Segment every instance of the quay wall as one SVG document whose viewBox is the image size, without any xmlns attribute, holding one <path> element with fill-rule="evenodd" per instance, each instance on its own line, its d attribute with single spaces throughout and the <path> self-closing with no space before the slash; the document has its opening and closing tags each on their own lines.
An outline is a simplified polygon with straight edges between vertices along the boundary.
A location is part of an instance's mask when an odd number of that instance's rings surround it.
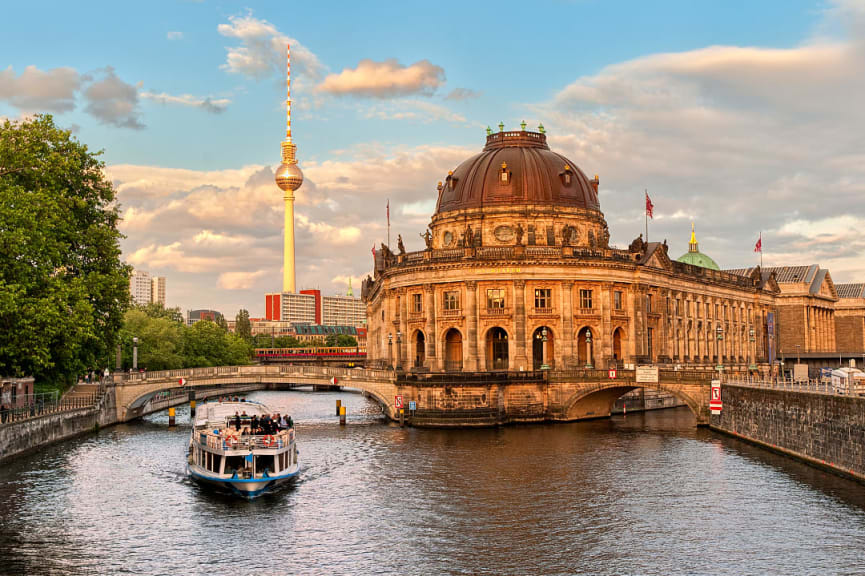
<svg viewBox="0 0 865 576">
<path fill-rule="evenodd" d="M 722 414 L 710 416 L 710 428 L 737 437 L 776 452 L 783 453 L 829 471 L 865 482 L 865 397 L 842 396 L 811 391 L 781 390 L 724 384 L 722 388 Z"/>
<path fill-rule="evenodd" d="M 115 392 L 114 386 L 107 386 L 103 397 L 95 406 L 60 411 L 6 424 L 0 426 L 0 461 L 8 459 L 43 447 L 49 444 L 72 438 L 79 435 L 91 432 L 101 427 L 116 423 Z"/>
</svg>

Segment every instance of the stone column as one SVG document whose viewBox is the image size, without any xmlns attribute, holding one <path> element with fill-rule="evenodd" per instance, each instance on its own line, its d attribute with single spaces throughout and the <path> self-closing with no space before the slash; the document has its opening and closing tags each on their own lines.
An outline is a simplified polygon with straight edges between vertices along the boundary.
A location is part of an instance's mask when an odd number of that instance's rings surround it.
<svg viewBox="0 0 865 576">
<path fill-rule="evenodd" d="M 436 304 L 434 287 L 430 284 L 425 284 L 424 289 L 426 304 L 426 318 L 427 322 L 426 339 L 426 353 L 425 366 L 432 371 L 438 369 L 438 364 L 436 352 L 437 342 L 437 335 L 438 333 L 436 319 L 436 311 L 435 306 Z"/>
<path fill-rule="evenodd" d="M 631 285 L 628 297 L 630 302 L 631 318 L 629 340 L 629 362 L 636 363 L 636 355 L 645 355 L 645 325 L 644 321 L 645 317 L 645 299 L 641 289 L 635 285 Z"/>
<path fill-rule="evenodd" d="M 613 353 L 613 343 L 612 322 L 611 318 L 612 310 L 612 296 L 613 288 L 610 284 L 606 283 L 601 286 L 600 302 L 601 308 L 601 347 L 595 347 L 595 355 L 597 359 L 606 362 L 612 361 Z M 570 334 L 570 338 L 573 339 L 574 335 Z M 600 368 L 605 368 L 608 366 L 604 365 Z"/>
<path fill-rule="evenodd" d="M 396 359 L 404 370 L 408 370 L 412 365 L 413 355 L 409 355 L 410 340 L 407 323 L 410 306 L 405 288 L 401 288 L 399 292 L 400 297 L 399 324 L 399 330 L 401 333 L 401 341 L 398 345 L 398 355 Z"/>
<path fill-rule="evenodd" d="M 513 281 L 513 290 L 514 296 L 513 309 L 515 348 L 514 369 L 519 371 L 521 367 L 526 370 L 532 369 L 531 368 L 527 354 L 526 331 L 525 287 L 525 280 L 519 279 Z"/>
<path fill-rule="evenodd" d="M 464 356 L 464 371 L 478 371 L 478 337 L 477 333 L 478 319 L 477 294 L 477 281 L 466 281 L 467 303 L 466 317 L 467 329 L 467 334 L 463 344 Z"/>
<path fill-rule="evenodd" d="M 557 361 L 557 368 L 563 368 L 566 360 L 570 360 L 573 355 L 574 326 L 573 325 L 574 318 L 573 307 L 573 291 L 574 281 L 570 280 L 563 280 L 561 283 L 561 305 L 562 325 L 563 333 L 557 336 L 561 353 L 561 357 L 554 357 Z M 597 333 L 594 337 L 598 337 Z"/>
</svg>

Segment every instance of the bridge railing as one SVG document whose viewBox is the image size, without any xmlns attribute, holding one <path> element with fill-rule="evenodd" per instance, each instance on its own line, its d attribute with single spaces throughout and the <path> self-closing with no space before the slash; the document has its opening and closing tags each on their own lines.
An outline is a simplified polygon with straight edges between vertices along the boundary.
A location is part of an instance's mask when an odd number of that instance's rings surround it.
<svg viewBox="0 0 865 576">
<path fill-rule="evenodd" d="M 865 384 L 833 385 L 830 380 L 815 379 L 796 381 L 788 379 L 767 380 L 763 379 L 731 378 L 722 378 L 722 384 L 726 384 L 746 387 L 816 393 L 835 396 L 865 396 Z"/>
<path fill-rule="evenodd" d="M 89 408 L 99 408 L 106 395 L 106 386 L 113 380 L 110 375 L 101 380 L 98 390 L 91 394 L 60 397 L 57 392 L 45 393 L 39 393 L 25 396 L 23 400 L 18 402 L 12 407 L 0 409 L 0 426 L 53 414 Z"/>
<path fill-rule="evenodd" d="M 122 379 L 121 384 L 177 379 L 179 386 L 181 378 L 201 378 L 225 376 L 303 376 L 317 378 L 344 378 L 383 380 L 393 379 L 395 373 L 390 370 L 302 365 L 283 365 L 256 365 L 234 366 L 208 367 L 145 372 L 137 372 L 118 374 Z"/>
</svg>

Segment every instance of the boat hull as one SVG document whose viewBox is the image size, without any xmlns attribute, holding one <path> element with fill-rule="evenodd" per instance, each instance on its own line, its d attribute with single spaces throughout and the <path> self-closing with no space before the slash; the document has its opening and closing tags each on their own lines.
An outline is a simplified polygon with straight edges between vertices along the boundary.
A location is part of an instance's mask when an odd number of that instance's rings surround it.
<svg viewBox="0 0 865 576">
<path fill-rule="evenodd" d="M 299 473 L 299 465 L 292 466 L 281 474 L 264 478 L 252 478 L 248 479 L 238 478 L 228 478 L 214 475 L 194 465 L 188 465 L 187 470 L 190 477 L 202 484 L 227 490 L 236 495 L 249 499 L 256 498 L 272 491 L 293 481 Z"/>
</svg>

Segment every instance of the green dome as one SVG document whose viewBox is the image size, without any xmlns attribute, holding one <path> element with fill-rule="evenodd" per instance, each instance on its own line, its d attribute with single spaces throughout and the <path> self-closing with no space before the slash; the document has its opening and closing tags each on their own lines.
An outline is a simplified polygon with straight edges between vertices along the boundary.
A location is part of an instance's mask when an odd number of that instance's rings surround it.
<svg viewBox="0 0 865 576">
<path fill-rule="evenodd" d="M 678 258 L 676 261 L 697 266 L 714 270 L 721 270 L 714 260 L 708 256 L 699 252 L 693 252 L 689 251 Z"/>
<path fill-rule="evenodd" d="M 678 258 L 676 261 L 713 270 L 721 270 L 714 260 L 708 256 L 699 252 L 698 245 L 695 235 L 694 226 L 692 222 L 692 228 L 691 239 L 689 243 L 689 251 Z"/>
</svg>

